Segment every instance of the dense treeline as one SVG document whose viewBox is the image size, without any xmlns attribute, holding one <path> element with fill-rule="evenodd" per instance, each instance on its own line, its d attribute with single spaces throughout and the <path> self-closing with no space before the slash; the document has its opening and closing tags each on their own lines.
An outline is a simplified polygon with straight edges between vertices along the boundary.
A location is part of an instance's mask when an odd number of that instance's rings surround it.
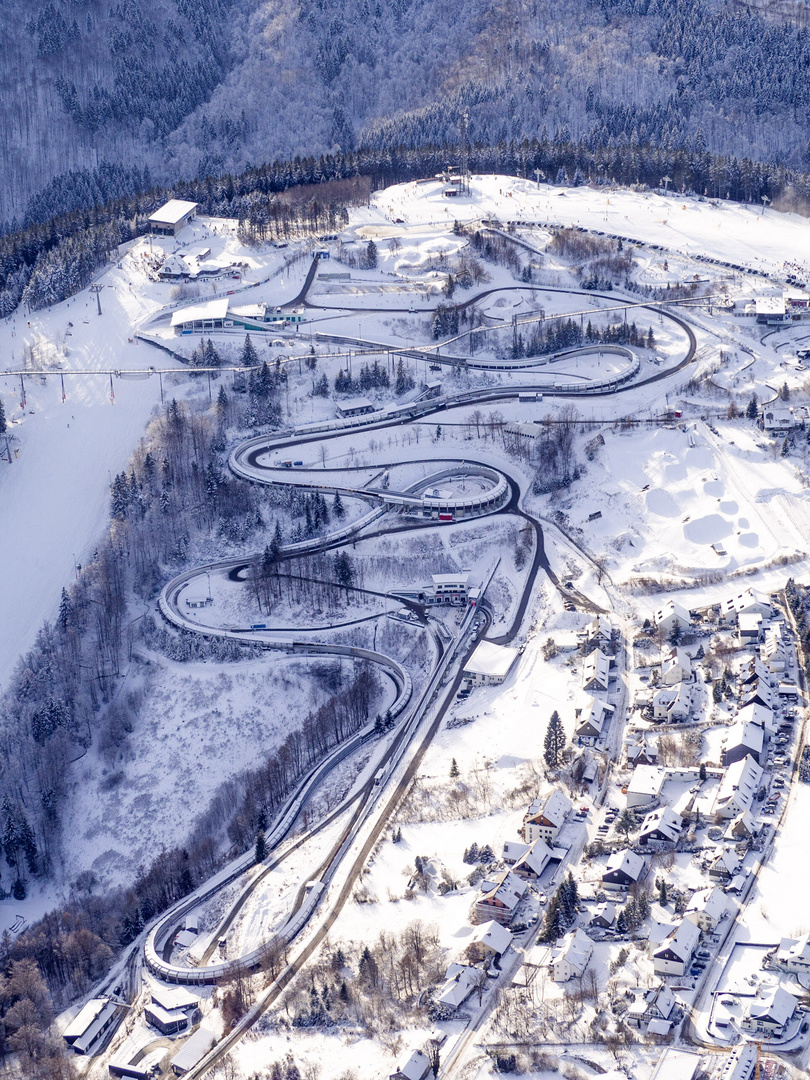
<svg viewBox="0 0 810 1080">
<path fill-rule="evenodd" d="M 146 230 L 146 219 L 169 195 L 199 202 L 203 213 L 237 218 L 243 231 L 259 239 L 338 228 L 345 222 L 345 205 L 367 194 L 369 179 L 374 188 L 433 174 L 458 155 L 455 147 L 386 150 L 367 149 L 354 153 L 261 166 L 238 175 L 195 181 L 115 200 L 91 210 L 63 215 L 43 225 L 32 225 L 0 238 L 0 314 L 9 314 L 31 280 L 31 303 L 51 303 L 70 294 L 107 245 L 130 239 Z M 658 187 L 663 176 L 671 177 L 675 188 L 748 202 L 759 202 L 763 196 L 810 204 L 810 176 L 781 166 L 712 156 L 698 143 L 678 148 L 668 145 L 639 144 L 633 139 L 601 142 L 588 138 L 573 143 L 565 130 L 550 138 L 471 149 L 468 164 L 476 172 L 496 172 L 531 177 L 536 171 L 553 180 L 563 169 L 593 183 L 639 184 Z M 280 195 L 303 184 L 309 187 L 304 204 Z M 78 276 L 67 271 L 68 263 L 78 258 L 84 268 Z M 56 267 L 62 267 L 63 281 L 56 288 Z M 60 247 L 65 257 L 51 254 Z"/>
</svg>

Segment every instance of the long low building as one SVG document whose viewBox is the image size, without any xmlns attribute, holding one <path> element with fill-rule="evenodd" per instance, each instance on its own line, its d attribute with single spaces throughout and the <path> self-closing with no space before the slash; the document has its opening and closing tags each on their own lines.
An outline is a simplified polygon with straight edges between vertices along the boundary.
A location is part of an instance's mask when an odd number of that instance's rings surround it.
<svg viewBox="0 0 810 1080">
<path fill-rule="evenodd" d="M 87 1054 L 104 1033 L 108 1031 L 115 1020 L 119 1007 L 107 998 L 95 998 L 90 1000 L 64 1030 L 62 1036 L 68 1047 L 78 1054 Z"/>
</svg>

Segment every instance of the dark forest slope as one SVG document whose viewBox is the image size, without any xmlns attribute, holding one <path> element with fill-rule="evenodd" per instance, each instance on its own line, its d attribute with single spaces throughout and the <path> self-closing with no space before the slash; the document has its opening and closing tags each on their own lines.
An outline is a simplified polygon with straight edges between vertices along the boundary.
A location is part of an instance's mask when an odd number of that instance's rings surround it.
<svg viewBox="0 0 810 1080">
<path fill-rule="evenodd" d="M 49 180 L 72 169 L 114 164 L 95 178 L 101 200 L 142 187 L 144 183 L 239 171 L 251 163 L 363 146 L 385 148 L 457 141 L 461 114 L 468 115 L 470 140 L 489 144 L 562 131 L 575 139 L 587 133 L 603 145 L 623 141 L 677 147 L 702 144 L 711 151 L 805 167 L 810 129 L 809 30 L 780 16 L 771 20 L 745 7 L 688 0 L 448 0 L 47 0 L 4 5 L 0 107 L 2 175 L 0 218 L 42 217 L 69 208 L 76 181 L 52 189 L 47 200 L 29 206 L 29 198 Z"/>
</svg>

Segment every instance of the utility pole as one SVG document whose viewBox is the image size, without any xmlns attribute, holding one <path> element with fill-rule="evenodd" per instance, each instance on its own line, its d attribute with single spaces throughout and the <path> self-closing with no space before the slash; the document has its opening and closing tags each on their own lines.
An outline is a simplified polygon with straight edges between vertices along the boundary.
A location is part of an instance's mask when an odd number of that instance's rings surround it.
<svg viewBox="0 0 810 1080">
<path fill-rule="evenodd" d="M 102 310 L 100 302 L 100 293 L 104 286 L 101 284 L 95 283 L 90 286 L 90 291 L 96 295 L 98 310 L 98 315 L 101 316 L 102 314 Z"/>
</svg>

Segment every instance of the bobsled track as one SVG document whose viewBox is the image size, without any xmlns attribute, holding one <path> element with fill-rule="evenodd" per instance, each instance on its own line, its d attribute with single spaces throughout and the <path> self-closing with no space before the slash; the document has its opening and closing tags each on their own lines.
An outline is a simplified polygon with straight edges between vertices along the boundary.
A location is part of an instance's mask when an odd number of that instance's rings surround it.
<svg viewBox="0 0 810 1080">
<path fill-rule="evenodd" d="M 423 687 L 418 692 L 408 671 L 398 660 L 374 649 L 312 640 L 306 627 L 292 633 L 256 625 L 244 627 L 203 623 L 185 609 L 183 593 L 193 582 L 215 573 L 235 578 L 251 564 L 251 557 L 213 562 L 182 573 L 164 585 L 158 601 L 160 613 L 171 624 L 186 631 L 298 656 L 348 658 L 371 663 L 393 684 L 395 696 L 388 712 L 393 725 L 390 741 L 375 758 L 375 775 L 335 807 L 325 820 L 280 851 L 306 805 L 330 773 L 354 753 L 380 739 L 372 724 L 367 724 L 304 774 L 266 830 L 268 857 L 255 874 L 246 874 L 255 864 L 252 850 L 236 860 L 161 915 L 147 932 L 142 955 L 148 970 L 165 981 L 190 985 L 216 984 L 234 973 L 273 965 L 279 972 L 240 1023 L 187 1075 L 199 1077 L 215 1064 L 274 1001 L 320 945 L 349 897 L 374 847 L 397 810 L 461 680 L 462 663 L 491 621 L 485 604 L 464 609 L 456 636 L 446 643 L 434 634 L 435 660 Z M 370 471 L 368 465 L 336 470 L 309 466 L 300 469 L 272 458 L 278 450 L 339 437 L 347 428 L 372 430 L 407 423 L 420 416 L 452 406 L 517 396 L 518 390 L 500 388 L 423 401 L 326 424 L 305 425 L 286 432 L 252 438 L 240 444 L 228 458 L 232 474 L 250 482 L 343 494 L 369 503 L 369 511 L 330 534 L 281 547 L 282 560 L 339 547 L 361 536 L 374 523 L 377 536 L 387 515 L 393 519 L 389 530 L 426 528 L 501 512 L 519 516 L 534 530 L 535 551 L 509 631 L 499 641 L 512 641 L 520 628 L 537 575 L 542 568 L 554 585 L 560 585 L 546 558 L 541 523 L 519 507 L 520 489 L 515 478 L 488 463 L 442 458 L 443 467 L 398 491 L 388 488 L 387 468 L 415 462 L 376 462 L 378 486 L 353 486 L 347 478 L 354 471 Z M 332 821 L 343 818 L 343 827 L 318 866 L 302 880 L 288 917 L 266 941 L 240 956 L 212 959 L 218 937 L 226 933 L 249 897 L 273 869 Z M 196 967 L 171 962 L 172 942 L 187 913 L 242 877 L 246 881 L 212 935 L 201 964 Z M 294 957 L 279 964 L 278 959 L 308 926 L 332 885 L 337 889 L 315 930 L 303 941 Z M 434 494 L 429 490 L 437 481 L 476 477 L 475 491 Z M 694 359 L 694 340 L 690 333 L 690 350 L 676 371 Z M 617 387 L 589 385 L 590 393 L 612 393 Z M 581 606 L 599 610 L 585 598 L 568 592 Z M 415 608 L 424 624 L 424 609 L 397 596 L 397 601 Z M 483 598 L 494 568 L 481 588 Z M 396 771 L 395 783 L 385 785 Z"/>
</svg>

